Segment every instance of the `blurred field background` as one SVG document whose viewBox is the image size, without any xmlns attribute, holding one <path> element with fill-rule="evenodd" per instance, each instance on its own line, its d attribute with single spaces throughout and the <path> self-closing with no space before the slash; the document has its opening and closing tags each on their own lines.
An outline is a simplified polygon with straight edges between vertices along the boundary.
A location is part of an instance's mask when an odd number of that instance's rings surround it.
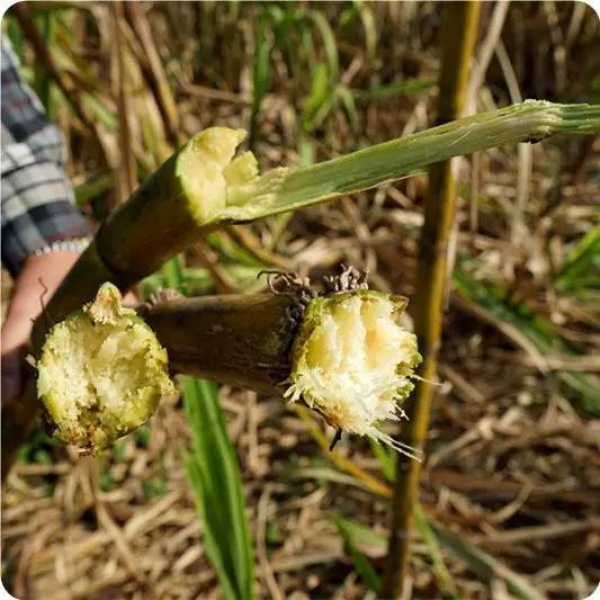
<svg viewBox="0 0 600 600">
<path fill-rule="evenodd" d="M 591 137 L 500 148 L 460 159 L 459 200 L 441 363 L 414 538 L 410 587 L 414 598 L 584 598 L 600 581 L 600 203 L 600 141 Z M 184 398 L 162 407 L 150 423 L 119 443 L 109 458 L 80 460 L 38 428 L 25 446 L 2 491 L 2 582 L 16 597 L 46 600 L 224 598 L 217 577 L 242 577 L 236 564 L 254 562 L 257 598 L 375 598 L 385 554 L 394 457 L 361 439 L 345 437 L 332 454 L 326 451 L 332 432 L 306 413 L 289 409 L 281 399 L 186 380 Z M 95 223 L 120 202 L 188 136 L 209 125 L 244 127 L 263 167 L 309 164 L 435 125 L 441 2 L 328 3 L 182 2 L 37 2 L 12 7 L 2 24 L 22 62 L 22 72 L 64 134 L 69 152 L 69 170 L 81 208 Z M 317 275 L 335 272 L 341 262 L 369 269 L 371 287 L 412 296 L 427 176 L 418 176 L 329 204 L 216 233 L 142 283 L 140 294 L 171 285 L 189 294 L 262 291 L 261 268 L 284 268 Z M 600 102 L 600 22 L 584 3 L 541 2 L 483 3 L 467 112 L 486 111 L 528 98 L 567 102 Z M 208 525 L 198 518 L 197 506 L 218 506 L 233 498 L 243 499 Z M 255 550 L 254 560 L 237 533 L 247 512 Z M 227 446 L 216 398 L 236 454 L 216 450 Z M 215 568 L 215 545 L 234 549 Z M 201 457 L 223 467 L 212 478 Z M 3 277 L 3 304 L 11 284 Z M 242 476 L 238 487 L 235 456 Z"/>
</svg>

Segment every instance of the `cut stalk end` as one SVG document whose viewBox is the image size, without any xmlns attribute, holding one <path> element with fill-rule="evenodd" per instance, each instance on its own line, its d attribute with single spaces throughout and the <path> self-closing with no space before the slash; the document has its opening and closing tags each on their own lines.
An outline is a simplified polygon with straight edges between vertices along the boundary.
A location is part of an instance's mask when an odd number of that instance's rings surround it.
<svg viewBox="0 0 600 600">
<path fill-rule="evenodd" d="M 306 309 L 300 329 L 293 346 L 291 384 L 286 393 L 292 402 L 302 399 L 312 408 L 320 412 L 330 425 L 350 432 L 375 438 L 409 455 L 415 455 L 408 449 L 400 446 L 379 428 L 383 421 L 398 420 L 404 415 L 399 405 L 408 397 L 414 386 L 411 379 L 414 369 L 421 361 L 415 335 L 402 328 L 396 320 L 407 304 L 405 298 L 364 290 L 355 290 L 313 299 Z"/>
<path fill-rule="evenodd" d="M 37 391 L 56 429 L 56 435 L 65 442 L 77 445 L 95 452 L 111 446 L 120 437 L 138 427 L 151 417 L 162 398 L 174 395 L 175 389 L 167 373 L 167 354 L 151 331 L 132 309 L 122 306 L 120 292 L 108 282 L 101 287 L 94 301 L 52 328 L 47 337 L 38 363 Z"/>
<path fill-rule="evenodd" d="M 234 212 L 237 217 L 244 214 L 243 207 L 250 202 L 254 206 L 262 206 L 274 201 L 275 195 L 280 187 L 287 169 L 283 168 L 274 169 L 262 176 L 259 175 L 258 163 L 252 152 L 247 151 L 234 158 L 238 146 L 247 135 L 243 129 L 232 129 L 224 127 L 213 127 L 199 133 L 184 147 L 178 159 L 178 169 L 186 195 L 189 200 L 189 210 L 196 222 L 201 225 L 207 224 L 217 220 L 226 220 L 230 212 Z"/>
</svg>

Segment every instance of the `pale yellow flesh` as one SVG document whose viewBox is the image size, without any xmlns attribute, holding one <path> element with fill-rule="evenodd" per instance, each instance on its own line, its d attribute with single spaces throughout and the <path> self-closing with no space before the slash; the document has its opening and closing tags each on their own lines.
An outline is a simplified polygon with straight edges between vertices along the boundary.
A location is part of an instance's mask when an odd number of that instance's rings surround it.
<svg viewBox="0 0 600 600">
<path fill-rule="evenodd" d="M 145 385 L 147 380 L 146 365 L 144 354 L 144 335 L 131 335 L 129 330 L 120 330 L 112 325 L 100 325 L 95 327 L 89 322 L 82 321 L 74 332 L 64 328 L 56 330 L 54 342 L 68 359 L 51 361 L 47 367 L 39 374 L 38 385 L 41 395 L 53 389 L 57 406 L 65 417 L 76 420 L 81 409 L 107 410 L 117 410 L 121 408 L 127 397 Z"/>
<path fill-rule="evenodd" d="M 243 215 L 243 207 L 248 203 L 252 209 L 272 201 L 281 184 L 287 169 L 283 168 L 273 169 L 261 177 L 259 173 L 258 163 L 254 155 L 248 151 L 235 157 L 236 149 L 246 136 L 245 130 L 222 127 L 213 127 L 199 133 L 182 152 L 178 159 L 180 173 L 186 173 L 184 186 L 191 201 L 190 208 L 197 223 L 207 223 L 219 218 L 226 218 L 232 209 L 238 216 Z"/>
<path fill-rule="evenodd" d="M 72 316 L 55 326 L 48 335 L 38 365 L 37 391 L 57 429 L 58 436 L 65 441 L 96 449 L 110 445 L 114 440 L 142 424 L 153 414 L 162 397 L 174 394 L 174 387 L 167 374 L 167 355 L 150 329 L 131 310 L 120 307 L 120 297 L 115 289 L 110 289 L 80 313 Z"/>
<path fill-rule="evenodd" d="M 420 358 L 416 348 L 416 337 L 398 324 L 396 306 L 383 295 L 366 293 L 347 296 L 342 302 L 335 302 L 319 312 L 317 325 L 309 322 L 310 332 L 295 355 L 296 360 L 289 394 L 294 401 L 300 398 L 321 411 L 330 424 L 351 432 L 380 437 L 376 426 L 379 421 L 399 418 L 398 400 L 404 398 L 412 388 L 410 377 L 413 368 Z"/>
</svg>

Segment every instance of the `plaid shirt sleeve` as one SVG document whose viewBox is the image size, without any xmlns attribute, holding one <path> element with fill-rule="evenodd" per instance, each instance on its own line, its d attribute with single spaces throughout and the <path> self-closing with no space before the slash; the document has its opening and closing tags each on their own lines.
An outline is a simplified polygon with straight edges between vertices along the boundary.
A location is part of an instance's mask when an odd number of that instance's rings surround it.
<svg viewBox="0 0 600 600">
<path fill-rule="evenodd" d="M 13 276 L 18 275 L 24 261 L 36 251 L 53 242 L 90 235 L 90 227 L 87 221 L 75 206 L 73 190 L 64 170 L 63 143 L 61 132 L 48 121 L 40 101 L 18 75 L 16 58 L 3 34 L 1 42 L 1 252 L 2 262 Z"/>
</svg>

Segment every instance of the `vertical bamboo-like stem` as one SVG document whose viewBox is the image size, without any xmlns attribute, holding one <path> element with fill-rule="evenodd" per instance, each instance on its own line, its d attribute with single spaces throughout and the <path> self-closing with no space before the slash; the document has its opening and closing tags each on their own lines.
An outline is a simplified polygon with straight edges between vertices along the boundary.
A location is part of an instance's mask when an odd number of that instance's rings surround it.
<svg viewBox="0 0 600 600">
<path fill-rule="evenodd" d="M 425 220 L 420 243 L 416 290 L 413 306 L 416 332 L 424 359 L 419 374 L 425 380 L 432 381 L 435 377 L 441 333 L 442 313 L 447 277 L 447 249 L 455 215 L 456 191 L 451 160 L 431 166 L 429 171 L 430 192 L 424 208 Z M 476 0 L 444 4 L 444 16 L 441 33 L 441 47 L 442 63 L 440 80 L 438 121 L 443 122 L 459 117 L 466 99 L 469 70 L 478 28 L 479 5 Z M 415 461 L 398 460 L 392 508 L 392 521 L 382 598 L 397 598 L 401 596 L 409 558 L 409 537 L 413 508 L 419 485 L 420 463 Z M 402 442 L 418 449 L 422 448 L 427 436 L 433 391 L 431 385 L 420 381 L 408 411 L 410 419 L 402 431 Z"/>
</svg>

